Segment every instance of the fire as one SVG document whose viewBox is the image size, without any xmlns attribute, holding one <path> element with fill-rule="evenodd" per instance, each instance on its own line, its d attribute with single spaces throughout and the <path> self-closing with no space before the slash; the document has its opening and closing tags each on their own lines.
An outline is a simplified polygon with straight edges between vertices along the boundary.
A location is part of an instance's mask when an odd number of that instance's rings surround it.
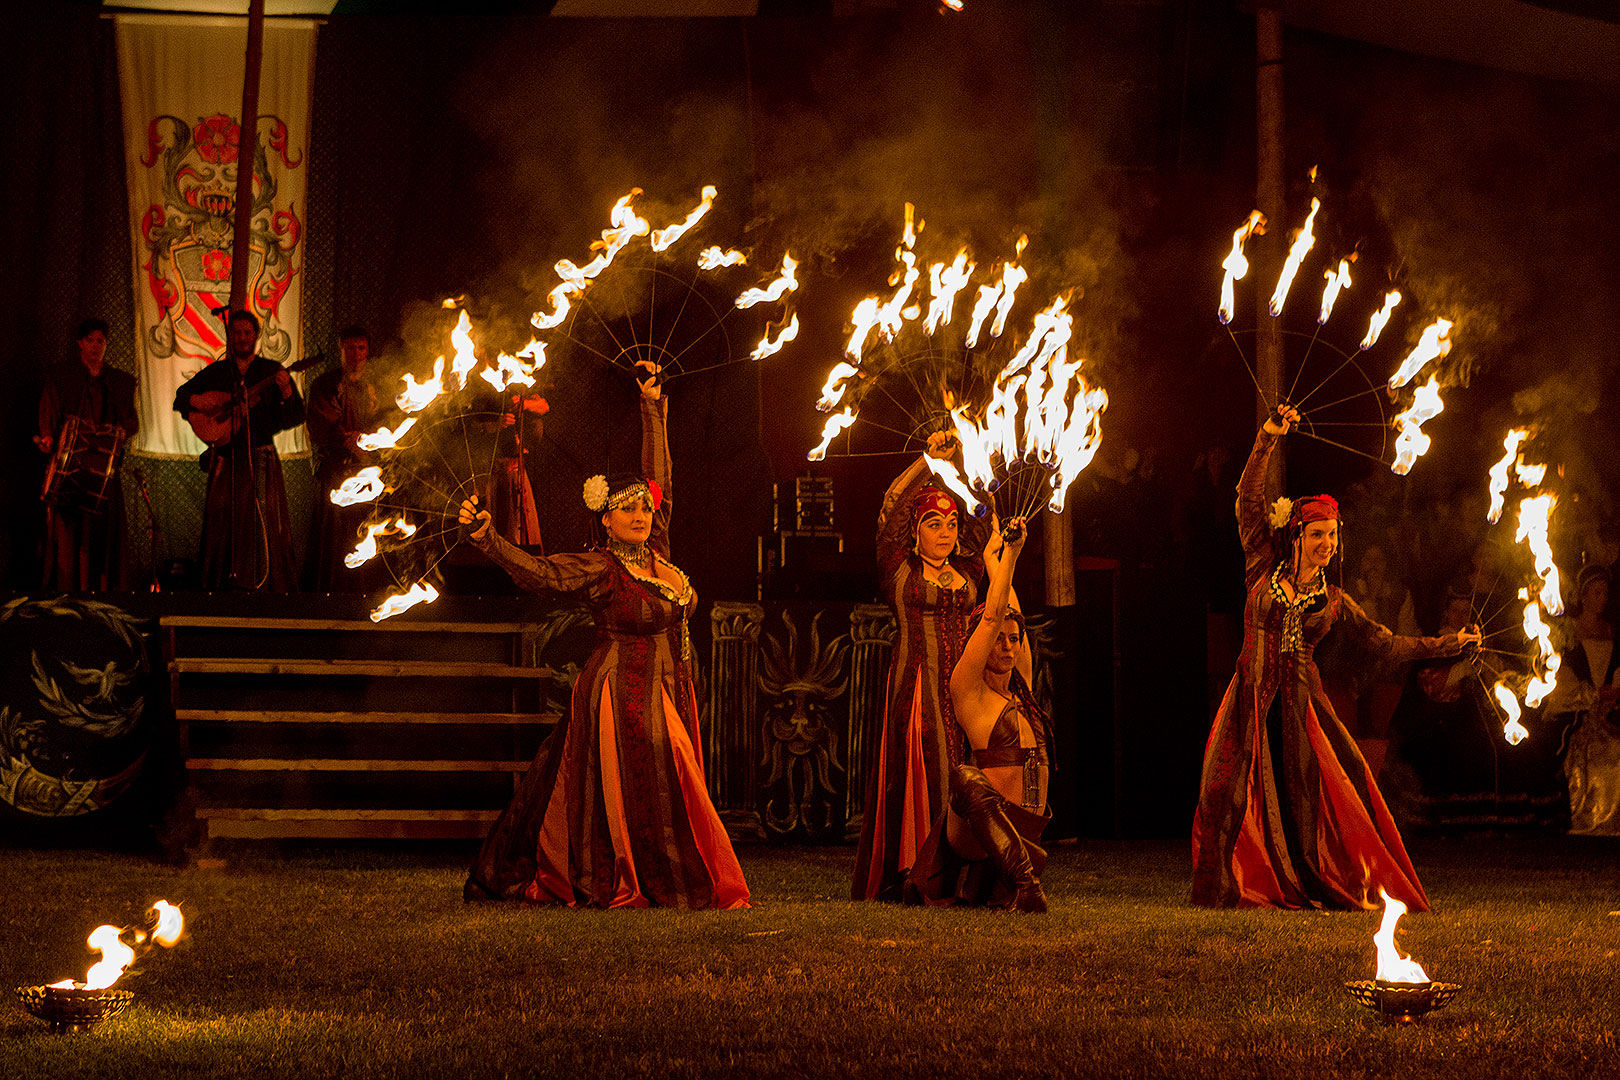
<svg viewBox="0 0 1620 1080">
<path fill-rule="evenodd" d="M 553 289 L 549 295 L 552 311 L 549 315 L 537 311 L 531 317 L 531 324 L 541 330 L 551 329 L 561 324 L 567 317 L 571 309 L 570 296 L 575 295 L 582 290 L 571 282 L 565 281 Z"/>
<path fill-rule="evenodd" d="M 942 263 L 934 264 L 931 269 L 931 298 L 925 323 L 925 332 L 931 336 L 939 326 L 949 324 L 952 319 L 956 295 L 967 285 L 976 266 L 968 260 L 967 248 L 963 248 L 948 267 Z"/>
<path fill-rule="evenodd" d="M 1515 470 L 1519 481 L 1527 486 L 1536 486 L 1541 484 L 1545 477 L 1547 466 L 1543 464 L 1527 465 L 1521 457 L 1515 464 Z"/>
<path fill-rule="evenodd" d="M 171 947 L 177 943 L 183 932 L 184 918 L 178 906 L 170 904 L 165 900 L 159 900 L 153 905 L 158 917 L 157 924 L 152 933 L 153 940 L 165 947 Z"/>
<path fill-rule="evenodd" d="M 678 240 L 704 217 L 712 206 L 717 194 L 717 189 L 709 184 L 702 189 L 700 202 L 682 222 L 651 233 L 651 246 L 653 251 L 662 252 Z"/>
<path fill-rule="evenodd" d="M 995 306 L 1002 289 L 1002 284 L 998 282 L 994 284 L 981 286 L 971 314 L 970 328 L 964 342 L 966 348 L 971 349 L 976 346 L 980 330 L 984 321 Z"/>
<path fill-rule="evenodd" d="M 426 581 L 418 581 L 406 593 L 388 597 L 379 607 L 370 613 L 369 617 L 372 622 L 380 622 L 401 613 L 421 603 L 435 601 L 439 595 L 438 591 Z"/>
<path fill-rule="evenodd" d="M 90 967 L 82 984 L 68 978 L 49 985 L 54 988 L 67 989 L 101 990 L 113 986 L 137 956 L 136 950 L 122 939 L 127 929 L 103 924 L 90 933 L 87 943 L 92 950 L 101 953 L 101 959 Z M 145 947 L 148 940 L 168 948 L 177 943 L 184 930 L 184 919 L 180 909 L 164 900 L 159 900 L 152 906 L 156 917 L 151 932 L 134 930 L 131 936 L 136 945 Z"/>
<path fill-rule="evenodd" d="M 1505 492 L 1509 480 L 1508 471 L 1515 461 L 1520 446 L 1529 433 L 1527 429 L 1513 429 L 1507 434 L 1503 443 L 1505 454 L 1489 472 L 1489 489 L 1491 501 L 1487 516 L 1488 522 L 1494 524 L 1500 520 L 1505 504 Z M 1520 475 L 1522 480 L 1524 475 L 1521 467 Z M 1540 483 L 1539 478 L 1532 483 Z"/>
<path fill-rule="evenodd" d="M 1499 681 L 1493 686 L 1493 694 L 1506 715 L 1507 719 L 1503 732 L 1506 741 L 1511 745 L 1516 745 L 1528 736 L 1529 732 L 1520 723 L 1521 713 L 1518 702 L 1514 694 L 1504 683 Z"/>
<path fill-rule="evenodd" d="M 807 454 L 808 460 L 815 461 L 823 460 L 831 441 L 834 437 L 854 423 L 855 413 L 853 407 L 847 407 L 842 411 L 829 417 L 823 428 L 821 443 Z"/>
<path fill-rule="evenodd" d="M 1315 217 L 1320 208 L 1320 199 L 1312 197 L 1310 212 L 1293 242 L 1269 305 L 1270 314 L 1277 317 L 1281 314 L 1287 294 L 1302 261 L 1314 244 L 1313 226 Z"/>
<path fill-rule="evenodd" d="M 962 12 L 964 7 L 964 0 L 939 0 L 944 7 L 956 12 Z"/>
<path fill-rule="evenodd" d="M 400 535 L 408 538 L 417 531 L 417 527 L 402 517 L 394 522 L 384 522 L 367 526 L 367 534 L 357 545 L 355 550 L 345 555 L 344 560 L 345 565 L 353 570 L 378 554 L 377 537 L 384 535 Z"/>
<path fill-rule="evenodd" d="M 1245 277 L 1249 268 L 1249 262 L 1243 252 L 1243 247 L 1249 236 L 1258 231 L 1263 234 L 1265 219 L 1259 210 L 1253 210 L 1243 224 L 1234 232 L 1232 250 L 1222 264 L 1226 272 L 1222 287 L 1219 317 L 1222 324 L 1229 324 L 1235 312 L 1234 284 Z"/>
<path fill-rule="evenodd" d="M 1440 318 L 1423 331 L 1420 340 L 1389 381 L 1389 388 L 1398 389 L 1405 385 L 1430 361 L 1447 355 L 1453 345 L 1448 336 L 1453 324 L 1446 319 Z"/>
<path fill-rule="evenodd" d="M 399 441 L 417 422 L 415 417 L 407 417 L 396 429 L 390 430 L 384 426 L 375 432 L 359 436 L 357 440 L 358 448 L 365 451 L 374 451 L 380 449 L 395 447 Z"/>
<path fill-rule="evenodd" d="M 1385 905 L 1383 916 L 1380 927 L 1374 938 L 1377 954 L 1376 979 L 1380 982 L 1413 984 L 1430 982 L 1428 975 L 1418 963 L 1400 953 L 1395 944 L 1394 937 L 1397 923 L 1407 910 L 1405 903 L 1390 896 L 1384 889 L 1380 888 L 1380 895 Z"/>
<path fill-rule="evenodd" d="M 1549 493 L 1521 500 L 1515 542 L 1527 542 L 1535 558 L 1535 570 L 1542 584 L 1539 596 L 1539 603 L 1553 615 L 1563 614 L 1563 607 L 1558 570 L 1553 560 L 1548 540 L 1548 533 L 1551 512 L 1556 505 L 1556 496 Z"/>
<path fill-rule="evenodd" d="M 1396 458 L 1391 468 L 1398 476 L 1407 474 L 1417 458 L 1426 452 L 1431 443 L 1431 438 L 1420 430 L 1422 424 L 1437 415 L 1443 410 L 1437 377 L 1431 375 L 1430 380 L 1416 391 L 1413 404 L 1410 408 L 1396 417 L 1395 424 L 1400 429 L 1396 441 Z"/>
<path fill-rule="evenodd" d="M 1384 306 L 1371 317 L 1368 331 L 1360 344 L 1360 351 L 1366 351 L 1375 344 L 1389 320 L 1394 309 L 1400 302 L 1402 297 L 1400 292 L 1392 290 L 1386 294 Z"/>
<path fill-rule="evenodd" d="M 818 411 L 829 412 L 840 403 L 849 381 L 860 374 L 859 368 L 846 362 L 839 362 L 833 369 L 824 385 L 821 396 L 816 405 Z"/>
<path fill-rule="evenodd" d="M 630 204 L 642 189 L 634 188 L 617 202 L 610 213 L 611 228 L 602 232 L 600 240 L 592 243 L 591 249 L 600 253 L 582 268 L 567 259 L 560 260 L 553 266 L 561 281 L 548 295 L 553 308 L 550 314 L 536 312 L 531 317 L 531 323 L 540 330 L 555 328 L 566 318 L 571 307 L 570 297 L 580 295 L 591 281 L 609 266 L 618 252 L 634 238 L 650 233 L 649 223 L 630 210 Z"/>
<path fill-rule="evenodd" d="M 1007 319 L 1015 300 L 1015 294 L 1020 285 L 1028 280 L 1028 273 L 1016 263 L 1008 263 L 1003 265 L 1003 274 L 1001 282 L 1001 294 L 996 306 L 996 317 L 992 324 L 991 333 L 992 337 L 999 337 L 1004 331 Z M 1021 253 L 1027 241 L 1027 237 L 1021 237 L 1017 249 Z"/>
<path fill-rule="evenodd" d="M 872 296 L 866 298 L 857 305 L 852 315 L 853 329 L 845 354 L 859 362 L 867 339 L 880 318 L 878 297 Z"/>
<path fill-rule="evenodd" d="M 445 310 L 453 310 L 466 301 L 466 294 L 459 296 L 446 298 L 441 305 Z"/>
<path fill-rule="evenodd" d="M 798 287 L 795 271 L 798 264 L 789 253 L 785 253 L 780 276 L 764 288 L 753 288 L 746 291 L 736 299 L 735 306 L 740 309 L 745 309 L 762 302 L 773 302 L 779 300 L 788 292 L 795 291 Z"/>
<path fill-rule="evenodd" d="M 347 506 L 375 500 L 391 489 L 381 480 L 381 470 L 379 466 L 368 466 L 363 468 L 354 476 L 347 479 L 336 489 L 330 492 L 329 498 L 334 505 Z"/>
<path fill-rule="evenodd" d="M 426 382 L 418 383 L 413 375 L 408 373 L 402 378 L 406 388 L 394 399 L 401 410 L 407 413 L 419 412 L 424 409 L 444 391 L 442 379 L 445 358 L 441 356 L 436 359 L 432 375 Z"/>
<path fill-rule="evenodd" d="M 769 323 L 767 323 L 767 332 L 750 356 L 755 361 L 761 360 L 777 352 L 787 343 L 795 339 L 799 330 L 799 320 L 795 313 L 786 327 L 781 330 L 776 338 L 772 339 L 769 332 Z"/>
<path fill-rule="evenodd" d="M 544 347 L 535 342 L 531 342 L 531 349 L 525 351 L 525 355 L 538 356 L 540 363 L 532 366 L 521 362 L 517 357 L 503 353 L 499 354 L 494 368 L 487 367 L 479 373 L 481 378 L 498 391 L 504 391 L 514 385 L 533 387 L 535 383 L 534 371 L 544 362 Z"/>
<path fill-rule="evenodd" d="M 720 268 L 746 264 L 746 257 L 744 253 L 734 249 L 722 251 L 719 246 L 711 246 L 700 253 L 698 260 L 698 265 L 701 270 L 711 270 Z"/>
<path fill-rule="evenodd" d="M 1520 589 L 1519 597 L 1528 601 L 1524 610 L 1523 629 L 1527 639 L 1535 642 L 1538 648 L 1538 657 L 1544 668 L 1544 675 L 1538 677 L 1533 675 L 1526 687 L 1524 698 L 1527 707 L 1535 708 L 1556 688 L 1557 674 L 1561 666 L 1561 657 L 1553 648 L 1551 642 L 1551 627 L 1541 618 L 1541 605 L 1537 600 L 1529 598 L 1529 589 Z"/>
<path fill-rule="evenodd" d="M 1331 268 L 1324 272 L 1327 280 L 1318 321 L 1319 325 L 1324 325 L 1329 319 L 1338 294 L 1341 290 L 1349 288 L 1351 284 L 1349 268 L 1353 255 L 1349 258 L 1341 259 L 1336 270 Z"/>
<path fill-rule="evenodd" d="M 455 353 L 452 363 L 452 372 L 458 377 L 458 389 L 465 389 L 470 372 L 477 366 L 478 360 L 474 353 L 474 344 L 470 334 L 471 326 L 468 314 L 464 308 L 459 313 L 457 325 L 451 332 L 451 338 Z"/>
</svg>

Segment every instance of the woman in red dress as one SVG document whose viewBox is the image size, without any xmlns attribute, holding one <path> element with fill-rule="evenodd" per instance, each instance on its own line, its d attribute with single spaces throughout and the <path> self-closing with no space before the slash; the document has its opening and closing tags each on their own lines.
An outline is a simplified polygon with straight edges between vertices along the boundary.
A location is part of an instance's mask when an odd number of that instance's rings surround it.
<svg viewBox="0 0 1620 1080">
<path fill-rule="evenodd" d="M 979 600 L 975 579 L 983 574 L 982 558 L 964 554 L 958 541 L 960 514 L 953 498 L 928 482 L 930 474 L 924 457 L 920 457 L 889 486 L 879 516 L 877 553 L 882 590 L 895 615 L 897 628 L 876 765 L 869 776 L 851 897 L 899 902 L 904 879 L 947 800 L 951 770 L 965 759 L 964 739 L 952 713 L 948 680 L 968 636 L 968 618 Z M 925 455 L 945 460 L 957 449 L 954 433 L 938 432 L 930 437 Z"/>
<path fill-rule="evenodd" d="M 609 537 L 604 548 L 584 553 L 534 557 L 498 536 L 488 512 L 464 501 L 460 516 L 476 544 L 526 590 L 546 596 L 574 598 L 590 605 L 598 630 L 598 644 L 575 681 L 570 711 L 540 748 L 511 804 L 484 841 L 464 889 L 467 899 L 519 899 L 533 903 L 609 907 L 739 908 L 748 906 L 749 894 L 738 860 L 706 790 L 687 619 L 697 600 L 687 577 L 669 561 L 670 473 L 665 423 L 667 402 L 651 377 L 642 383 L 642 474 L 587 481 L 586 506 L 600 515 Z"/>
<path fill-rule="evenodd" d="M 1313 658 L 1314 648 L 1337 622 L 1392 662 L 1455 655 L 1481 639 L 1476 631 L 1435 638 L 1398 637 L 1366 615 L 1351 597 L 1326 582 L 1325 572 L 1338 548 L 1338 506 L 1329 495 L 1277 501 L 1274 517 L 1264 497 L 1268 463 L 1280 437 L 1298 420 L 1298 412 L 1286 406 L 1263 425 L 1239 483 L 1237 513 L 1246 562 L 1245 642 L 1236 671 L 1217 713 L 1205 750 L 1199 802 L 1193 825 L 1193 903 L 1211 907 L 1374 908 L 1380 887 L 1415 911 L 1428 910 L 1428 902 L 1369 767 L 1327 700 Z"/>
</svg>

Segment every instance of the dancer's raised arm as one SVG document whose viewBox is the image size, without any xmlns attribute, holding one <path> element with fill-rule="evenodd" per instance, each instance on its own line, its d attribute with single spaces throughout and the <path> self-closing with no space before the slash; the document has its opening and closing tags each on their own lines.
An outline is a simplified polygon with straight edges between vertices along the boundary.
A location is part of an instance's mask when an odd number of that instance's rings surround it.
<svg viewBox="0 0 1620 1080">
<path fill-rule="evenodd" d="M 1280 440 L 1300 418 L 1298 412 L 1290 406 L 1282 406 L 1263 422 L 1239 482 L 1236 509 L 1240 538 L 1245 556 L 1245 586 L 1249 588 L 1271 570 L 1278 556 L 1273 547 L 1267 495 L 1267 483 L 1270 459 Z"/>
<path fill-rule="evenodd" d="M 642 433 L 641 468 L 644 477 L 661 488 L 661 497 L 654 512 L 652 528 L 647 543 L 660 557 L 668 561 L 670 556 L 669 531 L 672 504 L 671 499 L 672 468 L 667 435 L 667 415 L 668 399 L 664 398 L 657 379 L 659 366 L 650 361 L 638 361 L 637 365 L 650 372 L 644 380 L 639 378 Z"/>
<path fill-rule="evenodd" d="M 1011 581 L 1017 559 L 1027 538 L 1025 518 L 1013 518 L 1001 533 L 992 537 L 988 547 L 1002 544 L 990 568 L 987 596 L 980 620 L 971 630 L 969 639 L 951 676 L 951 692 L 959 717 L 972 714 L 968 706 L 981 695 L 991 691 L 984 679 L 985 668 L 1000 634 L 1011 602 Z"/>
</svg>

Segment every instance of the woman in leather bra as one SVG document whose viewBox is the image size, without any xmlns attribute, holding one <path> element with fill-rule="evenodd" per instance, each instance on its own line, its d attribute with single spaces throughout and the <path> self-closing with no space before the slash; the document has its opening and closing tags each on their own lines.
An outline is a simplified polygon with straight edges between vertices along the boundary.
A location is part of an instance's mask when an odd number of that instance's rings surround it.
<svg viewBox="0 0 1620 1080">
<path fill-rule="evenodd" d="M 706 790 L 687 623 L 697 598 L 686 576 L 669 560 L 670 472 L 665 424 L 667 403 L 653 377 L 641 382 L 642 473 L 590 478 L 584 499 L 608 532 L 605 546 L 590 552 L 534 557 L 509 543 L 491 528 L 491 515 L 471 501 L 461 503 L 460 519 L 479 548 L 531 593 L 582 601 L 592 609 L 599 641 L 575 682 L 570 711 L 541 746 L 510 806 L 497 821 L 473 864 L 464 892 L 468 900 L 497 899 L 596 907 L 738 908 L 748 906 L 749 894 L 739 863 Z"/>
<path fill-rule="evenodd" d="M 948 809 L 939 816 L 907 880 L 906 901 L 931 905 L 976 904 L 1028 913 L 1044 912 L 1048 905 L 1039 878 L 1047 857 L 1038 840 L 1049 819 L 1047 808 L 1050 732 L 1047 717 L 1034 700 L 1024 673 L 1030 667 L 1023 615 L 1012 607 L 1011 577 L 1028 532 L 1021 517 L 1007 524 L 999 551 L 985 551 L 990 572 L 986 602 L 970 623 L 972 631 L 949 681 L 956 720 L 970 749 L 966 760 L 951 770 Z"/>
</svg>

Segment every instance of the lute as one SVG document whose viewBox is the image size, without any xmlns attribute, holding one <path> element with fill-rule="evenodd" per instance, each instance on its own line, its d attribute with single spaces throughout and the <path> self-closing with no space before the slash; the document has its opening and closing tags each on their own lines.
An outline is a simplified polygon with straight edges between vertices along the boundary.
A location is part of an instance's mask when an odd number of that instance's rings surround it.
<svg viewBox="0 0 1620 1080">
<path fill-rule="evenodd" d="M 272 374 L 248 387 L 240 397 L 230 391 L 216 390 L 193 394 L 186 418 L 198 438 L 211 447 L 222 446 L 234 437 L 243 420 L 243 410 L 234 406 L 244 403 L 250 408 L 257 402 L 259 394 L 275 383 L 276 376 Z M 283 368 L 288 374 L 298 373 L 325 361 L 324 354 L 314 354 Z M 215 363 L 232 363 L 228 357 Z"/>
</svg>

